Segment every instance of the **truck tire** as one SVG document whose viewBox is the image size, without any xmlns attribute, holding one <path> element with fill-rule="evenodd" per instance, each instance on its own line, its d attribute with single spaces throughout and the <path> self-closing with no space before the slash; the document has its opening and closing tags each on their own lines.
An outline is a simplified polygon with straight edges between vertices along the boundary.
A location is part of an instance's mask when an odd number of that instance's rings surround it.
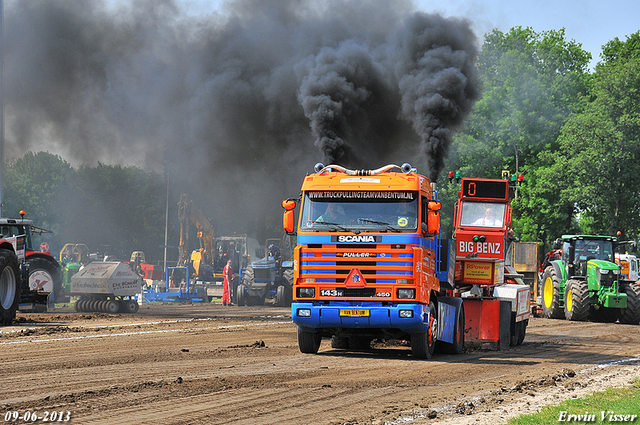
<svg viewBox="0 0 640 425">
<path fill-rule="evenodd" d="M 541 296 L 543 313 L 543 317 L 548 318 L 553 318 L 555 319 L 563 317 L 563 310 L 560 304 L 560 282 L 553 266 L 549 266 L 545 270 L 542 277 Z"/>
<path fill-rule="evenodd" d="M 0 249 L 0 325 L 9 325 L 15 318 L 21 294 L 21 276 L 19 272 L 19 268 L 17 256 L 13 251 L 6 249 Z"/>
<path fill-rule="evenodd" d="M 522 325 L 519 331 L 516 345 L 521 345 L 523 342 L 525 338 L 526 334 L 526 329 L 528 325 L 528 319 L 525 320 L 518 323 L 522 323 Z"/>
<path fill-rule="evenodd" d="M 513 319 L 510 337 L 510 345 L 513 346 L 521 345 L 524 340 L 526 332 L 526 328 L 528 324 L 528 319 L 519 322 L 515 322 L 515 313 Z"/>
<path fill-rule="evenodd" d="M 430 359 L 434 352 L 436 344 L 436 336 L 437 322 L 436 318 L 437 316 L 434 303 L 430 301 L 429 306 L 429 320 L 428 329 L 424 332 L 413 334 L 411 334 L 411 349 L 414 357 L 420 359 Z"/>
<path fill-rule="evenodd" d="M 302 353 L 311 354 L 315 354 L 318 352 L 321 342 L 321 337 L 319 333 L 305 331 L 299 328 L 298 328 L 297 332 L 297 336 L 299 348 Z"/>
<path fill-rule="evenodd" d="M 636 282 L 630 283 L 626 282 L 621 285 L 621 290 L 627 294 L 627 307 L 622 314 L 620 318 L 620 323 L 631 324 L 640 324 L 640 284 L 634 283 Z"/>
<path fill-rule="evenodd" d="M 62 276 L 58 265 L 49 259 L 40 257 L 26 259 L 29 270 L 29 278 L 28 282 L 30 290 L 53 292 L 50 301 L 62 300 L 61 292 L 62 290 Z"/>
<path fill-rule="evenodd" d="M 571 279 L 567 281 L 565 289 L 565 305 L 564 310 L 566 319 L 572 321 L 585 321 L 589 315 L 590 307 L 588 285 L 586 281 L 582 280 Z"/>
</svg>

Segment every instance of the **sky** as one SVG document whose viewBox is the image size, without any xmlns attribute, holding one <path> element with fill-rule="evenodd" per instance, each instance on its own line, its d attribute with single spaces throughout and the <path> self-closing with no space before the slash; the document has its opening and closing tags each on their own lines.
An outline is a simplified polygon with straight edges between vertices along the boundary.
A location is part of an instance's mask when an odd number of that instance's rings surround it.
<svg viewBox="0 0 640 425">
<path fill-rule="evenodd" d="M 591 69 L 598 62 L 602 46 L 614 38 L 625 40 L 626 36 L 640 30 L 640 4 L 634 0 L 614 0 L 608 1 L 592 0 L 457 0 L 439 1 L 421 0 L 416 3 L 420 10 L 427 12 L 439 11 L 448 16 L 463 16 L 472 20 L 474 29 L 478 37 L 482 40 L 482 35 L 496 28 L 504 32 L 516 26 L 530 27 L 537 32 L 565 28 L 567 39 L 581 43 L 584 50 L 589 51 L 592 55 Z"/>
<path fill-rule="evenodd" d="M 595 68 L 603 45 L 617 37 L 622 41 L 628 35 L 640 30 L 640 4 L 634 0 L 520 0 L 516 1 L 510 0 L 415 0 L 416 9 L 429 13 L 437 12 L 447 17 L 454 16 L 469 18 L 480 42 L 484 35 L 496 28 L 504 33 L 517 26 L 530 27 L 537 32 L 565 29 L 567 39 L 581 43 L 584 50 L 592 54 L 591 70 Z M 186 8 L 194 14 L 221 10 L 224 0 L 182 0 Z"/>
</svg>

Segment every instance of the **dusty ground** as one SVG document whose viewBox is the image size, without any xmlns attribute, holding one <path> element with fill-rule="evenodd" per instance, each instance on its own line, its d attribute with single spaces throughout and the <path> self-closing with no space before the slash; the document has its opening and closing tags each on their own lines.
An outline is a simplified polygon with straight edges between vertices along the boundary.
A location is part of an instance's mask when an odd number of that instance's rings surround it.
<svg viewBox="0 0 640 425">
<path fill-rule="evenodd" d="M 137 314 L 76 313 L 70 308 L 58 308 L 44 314 L 18 314 L 19 323 L 0 329 L 1 370 L 0 415 L 9 412 L 69 412 L 73 424 L 354 424 L 439 423 L 498 424 L 517 414 L 534 411 L 544 405 L 613 385 L 621 386 L 640 376 L 640 326 L 532 319 L 523 345 L 504 352 L 474 350 L 458 356 L 437 355 L 429 361 L 413 360 L 408 347 L 397 345 L 376 346 L 372 351 L 352 352 L 331 349 L 328 341 L 323 341 L 318 355 L 300 354 L 289 310 L 271 307 L 225 307 L 218 305 L 143 305 Z"/>
</svg>

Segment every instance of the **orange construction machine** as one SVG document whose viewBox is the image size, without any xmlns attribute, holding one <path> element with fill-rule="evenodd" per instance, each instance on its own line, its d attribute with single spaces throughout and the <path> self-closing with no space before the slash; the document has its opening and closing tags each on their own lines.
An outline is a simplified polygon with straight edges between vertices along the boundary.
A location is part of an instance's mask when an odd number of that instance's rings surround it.
<svg viewBox="0 0 640 425">
<path fill-rule="evenodd" d="M 408 164 L 402 166 L 390 165 L 374 170 L 350 170 L 337 165 L 324 166 L 317 163 L 314 173 L 304 177 L 301 198 L 284 201 L 283 225 L 286 232 L 298 236 L 293 260 L 294 272 L 292 318 L 298 327 L 298 344 L 302 353 L 317 353 L 323 337 L 331 338 L 332 348 L 367 349 L 374 338 L 410 341 L 412 353 L 416 358 L 430 358 L 438 345 L 444 352 L 459 353 L 463 351 L 466 333 L 471 333 L 473 339 L 496 343 L 496 348 L 501 348 L 500 335 L 506 333 L 507 348 L 511 330 L 512 304 L 520 298 L 498 291 L 488 296 L 478 289 L 481 284 L 454 280 L 457 254 L 440 240 L 440 205 L 435 185 Z M 485 268 L 487 259 L 469 253 L 469 258 L 480 264 L 465 266 L 461 264 L 461 269 Z M 480 332 L 494 325 L 498 327 L 498 334 Z M 501 284 L 493 276 L 489 286 L 517 286 Z M 296 227 L 294 211 L 299 204 L 299 219 Z M 465 321 L 467 304 L 472 305 L 469 319 Z M 491 266 L 497 269 L 505 265 L 503 260 Z M 479 248 L 484 255 L 486 234 Z M 485 249 L 497 251 L 497 244 Z M 493 300 L 497 300 L 498 312 L 494 308 Z M 477 274 L 478 278 L 486 277 L 484 272 Z M 498 318 L 489 323 L 490 315 Z"/>
</svg>

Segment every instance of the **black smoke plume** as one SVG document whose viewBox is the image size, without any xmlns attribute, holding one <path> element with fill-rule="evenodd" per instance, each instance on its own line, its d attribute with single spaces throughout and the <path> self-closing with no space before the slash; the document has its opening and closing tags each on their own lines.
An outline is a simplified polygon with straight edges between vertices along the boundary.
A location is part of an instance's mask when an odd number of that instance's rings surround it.
<svg viewBox="0 0 640 425">
<path fill-rule="evenodd" d="M 461 122 L 477 95 L 473 61 L 476 54 L 475 39 L 467 21 L 417 12 L 410 0 L 237 0 L 225 2 L 218 12 L 200 13 L 185 9 L 186 0 L 5 0 L 5 71 L 6 157 L 20 157 L 25 151 L 48 151 L 66 158 L 72 165 L 121 164 L 168 172 L 172 191 L 189 191 L 193 200 L 214 219 L 219 234 L 242 231 L 270 216 L 278 217 L 280 200 L 298 193 L 302 177 L 320 160 L 361 168 L 376 168 L 389 162 L 403 163 L 420 151 L 428 158 L 430 178 L 436 179 L 451 139 L 451 131 Z"/>
</svg>

